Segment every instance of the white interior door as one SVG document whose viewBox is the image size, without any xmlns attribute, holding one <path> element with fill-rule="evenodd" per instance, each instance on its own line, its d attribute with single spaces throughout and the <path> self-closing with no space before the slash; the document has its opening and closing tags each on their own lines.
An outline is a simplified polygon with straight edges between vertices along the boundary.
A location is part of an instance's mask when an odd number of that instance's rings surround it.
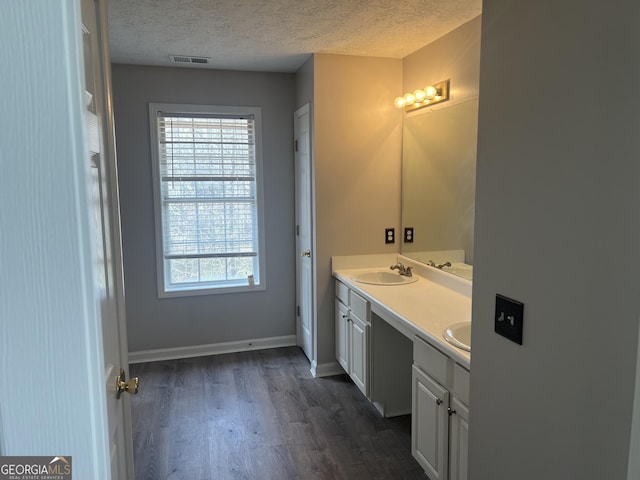
<svg viewBox="0 0 640 480">
<path fill-rule="evenodd" d="M 297 282 L 297 333 L 298 343 L 302 348 L 307 357 L 312 361 L 314 360 L 313 321 L 313 288 L 312 203 L 310 117 L 309 104 L 307 104 L 295 112 L 294 123 L 295 149 L 296 191 L 296 242 L 298 255 L 296 264 Z"/>
<path fill-rule="evenodd" d="M 104 376 L 100 381 L 104 381 L 109 428 L 109 439 L 111 478 L 125 480 L 133 477 L 133 467 L 131 437 L 130 404 L 127 395 L 118 395 L 116 391 L 116 378 L 120 376 L 120 368 L 128 373 L 127 349 L 124 310 L 124 287 L 122 277 L 122 262 L 115 154 L 113 135 L 112 114 L 108 109 L 110 105 L 110 74 L 108 62 L 106 30 L 106 5 L 98 0 L 82 0 L 82 27 L 85 71 L 87 140 L 90 156 L 88 160 L 90 173 L 91 208 L 95 243 L 95 256 L 94 273 L 96 280 L 96 301 L 102 324 L 104 359 Z"/>
</svg>

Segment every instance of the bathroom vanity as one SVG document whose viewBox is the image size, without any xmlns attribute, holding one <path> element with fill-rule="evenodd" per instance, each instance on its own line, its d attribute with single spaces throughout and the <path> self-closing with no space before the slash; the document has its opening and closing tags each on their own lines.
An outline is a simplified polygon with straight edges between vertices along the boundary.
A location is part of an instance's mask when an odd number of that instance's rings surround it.
<svg viewBox="0 0 640 480">
<path fill-rule="evenodd" d="M 467 450 L 469 401 L 470 353 L 445 341 L 443 333 L 449 326 L 471 321 L 471 282 L 414 261 L 400 255 L 370 255 L 332 258 L 332 266 L 335 283 L 336 358 L 345 371 L 384 417 L 412 413 L 412 454 L 425 470 L 431 480 L 461 480 L 467 478 Z M 413 267 L 411 278 L 397 279 L 398 274 L 390 271 L 388 266 L 399 263 Z"/>
</svg>

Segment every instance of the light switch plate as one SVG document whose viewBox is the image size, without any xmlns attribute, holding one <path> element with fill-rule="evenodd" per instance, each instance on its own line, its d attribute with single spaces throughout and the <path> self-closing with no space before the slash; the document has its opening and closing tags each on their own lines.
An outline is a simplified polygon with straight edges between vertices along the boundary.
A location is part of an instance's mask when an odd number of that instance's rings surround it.
<svg viewBox="0 0 640 480">
<path fill-rule="evenodd" d="M 495 321 L 494 326 L 495 332 L 516 343 L 522 346 L 523 336 L 523 313 L 524 303 L 512 299 L 496 293 Z"/>
</svg>

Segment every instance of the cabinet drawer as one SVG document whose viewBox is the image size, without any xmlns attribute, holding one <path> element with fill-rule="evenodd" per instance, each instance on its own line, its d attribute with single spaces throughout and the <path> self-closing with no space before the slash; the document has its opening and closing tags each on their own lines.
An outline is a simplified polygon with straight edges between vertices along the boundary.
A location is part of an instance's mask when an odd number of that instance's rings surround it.
<svg viewBox="0 0 640 480">
<path fill-rule="evenodd" d="M 336 279 L 335 284 L 335 294 L 338 299 L 345 305 L 349 306 L 349 288 L 344 284 Z"/>
<path fill-rule="evenodd" d="M 414 363 L 426 373 L 443 385 L 449 385 L 449 374 L 451 362 L 447 356 L 440 352 L 418 336 L 414 336 L 413 349 Z"/>
<path fill-rule="evenodd" d="M 350 306 L 352 313 L 359 317 L 362 320 L 368 323 L 369 321 L 369 302 L 363 298 L 353 291 L 350 291 Z"/>
<path fill-rule="evenodd" d="M 453 371 L 453 391 L 454 395 L 463 401 L 467 405 L 469 405 L 469 392 L 470 372 L 459 365 L 455 363 Z"/>
</svg>

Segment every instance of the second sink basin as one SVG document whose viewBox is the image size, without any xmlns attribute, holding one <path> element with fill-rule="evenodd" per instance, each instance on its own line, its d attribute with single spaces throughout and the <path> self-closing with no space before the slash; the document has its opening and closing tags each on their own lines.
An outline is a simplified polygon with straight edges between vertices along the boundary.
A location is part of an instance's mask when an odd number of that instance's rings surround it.
<svg viewBox="0 0 640 480">
<path fill-rule="evenodd" d="M 470 352 L 471 350 L 471 322 L 462 322 L 460 323 L 452 324 L 443 331 L 443 336 L 446 341 L 460 349 Z"/>
<path fill-rule="evenodd" d="M 453 263 L 451 267 L 444 267 L 443 271 L 459 276 L 468 280 L 472 280 L 473 274 L 473 267 L 464 263 Z"/>
<path fill-rule="evenodd" d="M 403 276 L 391 271 L 381 270 L 379 271 L 373 271 L 363 272 L 352 276 L 352 279 L 357 282 L 376 285 L 399 285 L 411 283 L 417 281 L 417 277 L 414 276 L 410 277 Z"/>
</svg>

